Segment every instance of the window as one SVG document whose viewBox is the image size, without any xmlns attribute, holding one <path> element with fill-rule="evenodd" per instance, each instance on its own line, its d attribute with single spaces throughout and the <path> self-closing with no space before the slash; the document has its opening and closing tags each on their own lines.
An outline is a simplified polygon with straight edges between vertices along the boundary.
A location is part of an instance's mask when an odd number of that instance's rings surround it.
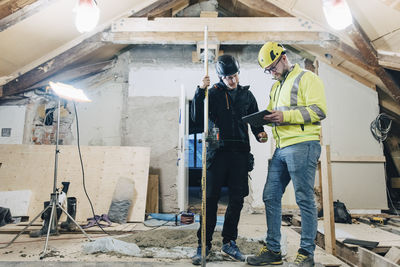
<svg viewBox="0 0 400 267">
<path fill-rule="evenodd" d="M 198 143 L 200 142 L 198 141 L 202 139 L 202 133 L 197 133 L 193 134 L 189 134 L 189 168 L 202 168 L 202 143 Z"/>
<path fill-rule="evenodd" d="M 11 128 L 2 128 L 1 133 L 1 137 L 10 137 L 11 135 Z"/>
</svg>

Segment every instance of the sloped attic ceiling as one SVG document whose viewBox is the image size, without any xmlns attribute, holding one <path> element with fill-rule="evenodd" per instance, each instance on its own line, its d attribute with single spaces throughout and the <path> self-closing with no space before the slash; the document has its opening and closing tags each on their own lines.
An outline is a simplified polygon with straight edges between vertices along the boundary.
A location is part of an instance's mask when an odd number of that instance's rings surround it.
<svg viewBox="0 0 400 267">
<path fill-rule="evenodd" d="M 290 45 L 312 59 L 323 61 L 371 88 L 396 100 L 394 107 L 398 108 L 400 101 L 400 89 L 395 77 L 400 69 L 400 0 L 347 0 L 355 20 L 354 25 L 340 32 L 333 31 L 326 23 L 323 14 L 321 0 L 215 0 L 207 1 L 191 0 L 97 0 L 101 13 L 101 20 L 98 27 L 91 33 L 80 35 L 75 28 L 73 9 L 78 0 L 1 0 L 0 5 L 0 73 L 1 99 L 20 94 L 43 83 L 50 77 L 57 74 L 60 80 L 93 73 L 103 70 L 112 58 L 128 45 L 148 43 L 175 44 L 199 44 L 202 40 L 204 25 L 208 25 L 210 42 L 221 44 L 261 44 L 271 39 Z M 218 11 L 219 18 L 199 18 L 200 11 Z"/>
</svg>

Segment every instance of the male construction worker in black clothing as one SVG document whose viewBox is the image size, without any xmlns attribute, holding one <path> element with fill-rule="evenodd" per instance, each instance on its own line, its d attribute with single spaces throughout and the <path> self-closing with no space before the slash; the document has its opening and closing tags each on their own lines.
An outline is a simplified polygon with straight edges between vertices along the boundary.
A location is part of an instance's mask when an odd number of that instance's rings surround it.
<svg viewBox="0 0 400 267">
<path fill-rule="evenodd" d="M 218 203 L 222 186 L 227 183 L 229 191 L 229 201 L 225 216 L 222 234 L 223 240 L 222 253 L 237 261 L 245 261 L 245 257 L 240 251 L 235 242 L 238 234 L 237 228 L 244 199 L 249 194 L 248 181 L 248 171 L 250 147 L 247 123 L 242 121 L 242 117 L 258 111 L 257 103 L 254 96 L 249 90 L 249 86 L 239 86 L 239 62 L 231 55 L 222 55 L 217 59 L 216 70 L 220 81 L 209 89 L 209 133 L 219 129 L 219 142 L 208 146 L 207 151 L 206 209 L 206 254 L 208 255 L 211 248 L 212 237 L 216 224 Z M 204 119 L 204 108 L 205 90 L 210 84 L 210 76 L 205 76 L 202 81 L 202 85 L 197 88 L 191 107 L 193 121 L 197 124 L 201 124 Z M 267 142 L 268 136 L 262 127 L 252 127 L 251 129 L 258 142 Z M 191 259 L 194 265 L 201 265 L 201 225 L 197 233 L 199 246 L 196 255 Z"/>
</svg>

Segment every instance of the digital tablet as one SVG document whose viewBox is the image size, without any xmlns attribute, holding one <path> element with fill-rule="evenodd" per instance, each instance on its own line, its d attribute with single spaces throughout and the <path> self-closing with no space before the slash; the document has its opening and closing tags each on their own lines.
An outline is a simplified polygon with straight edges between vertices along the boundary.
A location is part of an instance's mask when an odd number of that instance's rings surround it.
<svg viewBox="0 0 400 267">
<path fill-rule="evenodd" d="M 263 119 L 264 116 L 272 113 L 267 110 L 263 110 L 243 117 L 242 118 L 243 121 L 252 125 L 253 126 L 257 127 L 265 125 L 271 122 L 269 122 Z"/>
</svg>

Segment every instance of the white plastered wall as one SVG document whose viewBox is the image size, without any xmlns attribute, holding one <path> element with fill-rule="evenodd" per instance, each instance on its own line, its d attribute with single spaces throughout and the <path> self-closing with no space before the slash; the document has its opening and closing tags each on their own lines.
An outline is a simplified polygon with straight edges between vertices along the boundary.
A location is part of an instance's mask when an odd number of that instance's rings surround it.
<svg viewBox="0 0 400 267">
<path fill-rule="evenodd" d="M 0 144 L 22 144 L 24 132 L 25 115 L 26 107 L 21 105 L 22 106 L 0 106 L 0 132 L 1 134 L 1 129 L 6 128 L 11 128 L 11 135 L 8 137 L 2 137 L 0 133 Z"/>
<path fill-rule="evenodd" d="M 376 118 L 379 113 L 379 108 L 378 95 L 376 91 L 365 86 L 325 64 L 320 63 L 319 74 L 325 85 L 328 109 L 327 119 L 323 121 L 323 144 L 331 146 L 331 155 L 335 157 L 383 156 L 383 148 L 373 137 L 370 131 L 370 124 Z M 387 209 L 385 170 L 384 163 L 338 163 L 332 162 L 332 171 L 333 199 L 338 199 L 346 204 L 347 209 L 377 210 Z"/>
</svg>

